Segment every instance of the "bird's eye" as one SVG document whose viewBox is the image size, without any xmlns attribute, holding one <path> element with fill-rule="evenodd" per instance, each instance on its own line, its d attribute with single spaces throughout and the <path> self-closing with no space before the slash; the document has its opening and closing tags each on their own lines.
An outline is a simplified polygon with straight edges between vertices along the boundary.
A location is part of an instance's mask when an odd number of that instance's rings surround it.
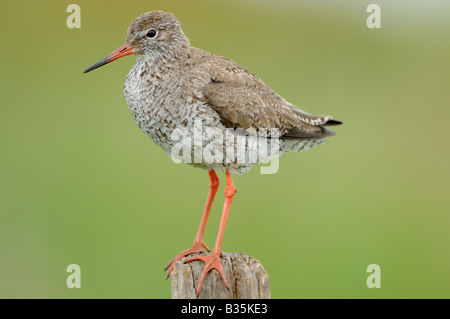
<svg viewBox="0 0 450 319">
<path fill-rule="evenodd" d="M 151 38 L 155 38 L 157 34 L 157 31 L 154 29 L 150 29 L 147 33 L 147 37 Z"/>
</svg>

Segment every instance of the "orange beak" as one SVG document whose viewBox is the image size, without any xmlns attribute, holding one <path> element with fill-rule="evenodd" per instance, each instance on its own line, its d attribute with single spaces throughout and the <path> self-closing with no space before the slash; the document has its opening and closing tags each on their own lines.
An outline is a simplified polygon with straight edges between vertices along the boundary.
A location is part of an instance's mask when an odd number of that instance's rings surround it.
<svg viewBox="0 0 450 319">
<path fill-rule="evenodd" d="M 83 73 L 86 73 L 91 71 L 102 66 L 122 57 L 129 55 L 133 53 L 135 48 L 127 44 L 125 44 L 109 55 L 103 59 L 92 65 L 83 71 Z"/>
</svg>

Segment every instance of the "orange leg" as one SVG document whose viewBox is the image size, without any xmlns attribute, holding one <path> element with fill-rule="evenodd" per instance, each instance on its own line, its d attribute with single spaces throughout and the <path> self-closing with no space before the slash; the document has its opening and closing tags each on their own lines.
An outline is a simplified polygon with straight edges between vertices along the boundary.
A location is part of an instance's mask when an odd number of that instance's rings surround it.
<svg viewBox="0 0 450 319">
<path fill-rule="evenodd" d="M 236 190 L 230 173 L 227 169 L 226 174 L 227 184 L 225 190 L 225 200 L 218 233 L 216 243 L 213 251 L 211 255 L 199 255 L 188 258 L 184 260 L 184 263 L 196 260 L 200 260 L 204 262 L 205 266 L 198 284 L 197 295 L 199 295 L 201 291 L 205 278 L 209 271 L 213 269 L 217 269 L 222 278 L 226 287 L 228 288 L 228 284 L 222 265 L 220 261 L 221 249 L 225 228 L 229 212 Z"/>
<path fill-rule="evenodd" d="M 204 234 L 206 227 L 210 211 L 216 194 L 219 186 L 219 180 L 214 170 L 209 171 L 210 180 L 209 191 L 207 200 L 198 231 L 193 244 L 192 248 L 186 250 L 181 252 L 175 257 L 165 266 L 165 270 L 169 270 L 167 271 L 166 280 L 170 275 L 171 271 L 172 271 L 175 264 L 184 257 L 194 253 L 203 253 L 203 247 L 209 252 L 210 250 L 203 241 Z"/>
</svg>

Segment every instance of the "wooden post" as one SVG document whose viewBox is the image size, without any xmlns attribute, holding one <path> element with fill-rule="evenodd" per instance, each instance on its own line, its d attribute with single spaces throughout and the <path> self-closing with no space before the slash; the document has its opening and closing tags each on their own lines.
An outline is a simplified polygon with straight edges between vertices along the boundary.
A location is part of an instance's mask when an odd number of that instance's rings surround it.
<svg viewBox="0 0 450 319">
<path fill-rule="evenodd" d="M 270 283 L 268 274 L 261 263 L 254 258 L 241 253 L 223 253 L 221 257 L 222 265 L 229 285 L 229 289 L 226 288 L 217 270 L 214 269 L 208 273 L 199 296 L 196 295 L 196 290 L 200 276 L 204 267 L 204 263 L 200 261 L 195 261 L 184 264 L 182 261 L 177 262 L 171 274 L 171 281 L 172 299 L 270 299 Z"/>
</svg>

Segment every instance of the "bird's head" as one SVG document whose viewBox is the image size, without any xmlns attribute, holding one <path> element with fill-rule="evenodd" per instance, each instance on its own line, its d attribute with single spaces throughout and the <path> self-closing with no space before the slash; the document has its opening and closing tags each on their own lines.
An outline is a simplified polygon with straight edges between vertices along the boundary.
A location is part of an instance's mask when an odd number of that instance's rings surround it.
<svg viewBox="0 0 450 319">
<path fill-rule="evenodd" d="M 133 20 L 128 29 L 126 43 L 115 51 L 103 59 L 89 67 L 83 72 L 86 73 L 122 57 L 132 54 L 151 59 L 174 57 L 181 53 L 185 48 L 189 47 L 189 41 L 185 35 L 178 20 L 173 14 L 162 11 L 153 11 L 144 14 Z"/>
</svg>

